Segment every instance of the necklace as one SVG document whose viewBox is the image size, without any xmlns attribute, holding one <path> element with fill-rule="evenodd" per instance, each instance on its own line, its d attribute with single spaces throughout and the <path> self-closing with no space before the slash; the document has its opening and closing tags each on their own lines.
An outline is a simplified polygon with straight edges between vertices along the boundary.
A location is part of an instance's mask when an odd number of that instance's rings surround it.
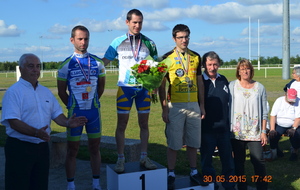
<svg viewBox="0 0 300 190">
<path fill-rule="evenodd" d="M 135 37 L 137 36 L 133 35 L 132 36 L 132 42 L 129 34 L 129 32 L 127 35 L 131 45 L 131 50 L 134 58 L 137 63 L 138 61 L 138 55 L 140 50 L 141 44 L 141 34 L 139 34 L 139 38 L 137 46 L 136 47 Z"/>
<path fill-rule="evenodd" d="M 185 64 L 182 60 L 182 56 L 181 58 L 179 51 L 177 49 L 175 50 L 176 52 L 177 57 L 180 62 L 182 66 L 184 71 L 185 71 L 185 76 L 186 74 L 185 80 L 189 87 L 193 86 L 192 85 L 192 82 L 189 77 L 188 74 L 190 59 L 190 57 L 187 50 L 184 52 L 184 56 Z"/>
<path fill-rule="evenodd" d="M 76 60 L 77 61 L 82 72 L 85 78 L 87 83 L 90 84 L 89 80 L 90 82 L 90 57 L 88 54 L 88 71 L 87 75 L 86 72 L 85 72 L 83 67 L 80 62 L 78 58 L 75 56 Z M 85 92 L 90 92 L 92 91 L 92 87 L 89 85 L 88 85 L 85 90 L 87 91 Z"/>
</svg>

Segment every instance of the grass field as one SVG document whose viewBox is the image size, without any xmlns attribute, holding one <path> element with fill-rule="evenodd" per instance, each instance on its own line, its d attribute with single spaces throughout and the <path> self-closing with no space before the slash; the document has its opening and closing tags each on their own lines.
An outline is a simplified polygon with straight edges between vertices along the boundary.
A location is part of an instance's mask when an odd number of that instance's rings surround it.
<svg viewBox="0 0 300 190">
<path fill-rule="evenodd" d="M 280 142 L 280 147 L 282 148 L 285 155 L 284 157 L 271 162 L 267 162 L 267 171 L 268 175 L 272 176 L 272 183 L 269 184 L 270 189 L 275 190 L 279 190 L 283 189 L 288 190 L 300 190 L 300 166 L 299 161 L 295 162 L 291 162 L 288 160 L 289 156 L 289 149 L 290 145 L 288 138 L 284 137 Z M 166 141 L 164 133 L 165 126 L 161 119 L 161 109 L 160 104 L 152 104 L 149 125 L 150 130 L 149 149 L 149 154 L 152 159 L 163 165 L 167 166 L 166 157 Z M 116 113 L 115 102 L 117 73 L 107 73 L 106 88 L 103 96 L 101 100 L 102 128 L 102 134 L 108 136 L 114 136 L 116 124 Z M 282 89 L 289 80 L 283 80 L 282 77 L 281 69 L 277 68 L 268 68 L 266 71 L 263 67 L 261 70 L 255 70 L 254 80 L 258 81 L 264 85 L 267 91 L 268 100 L 271 108 L 276 98 L 284 94 Z M 126 138 L 139 139 L 139 128 L 137 122 L 137 114 L 134 108 L 132 110 L 126 134 Z M 0 106 L 1 108 L 3 95 L 6 89 L 16 81 L 15 73 L 0 73 Z M 184 148 L 178 152 L 178 159 L 176 169 L 177 174 L 186 175 L 189 173 L 189 166 L 186 157 L 185 150 Z M 54 76 L 53 72 L 45 72 L 44 77 L 39 80 L 41 84 L 51 89 L 54 94 L 58 99 L 56 87 L 56 79 Z M 101 149 L 103 160 L 106 163 L 114 163 L 117 157 L 116 153 Z M 255 185 L 250 180 L 254 172 L 248 156 L 246 163 L 247 179 L 252 187 Z M 235 70 L 225 69 L 220 69 L 219 72 L 227 77 L 229 81 L 235 80 Z M 3 146 L 5 138 L 6 139 L 4 126 L 0 126 L 0 146 Z M 81 147 L 79 156 L 78 157 L 82 159 L 89 159 L 88 153 L 85 147 Z M 58 126 L 53 122 L 51 125 L 53 132 L 61 132 L 65 130 L 65 128 Z M 221 170 L 219 157 L 214 157 L 214 164 L 219 175 Z M 64 108 L 65 114 L 67 110 Z"/>
</svg>

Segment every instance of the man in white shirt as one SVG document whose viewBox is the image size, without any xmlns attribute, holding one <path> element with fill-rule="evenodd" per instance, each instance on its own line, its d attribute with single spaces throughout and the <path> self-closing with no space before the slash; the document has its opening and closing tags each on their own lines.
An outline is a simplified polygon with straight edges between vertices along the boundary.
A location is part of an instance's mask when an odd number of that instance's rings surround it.
<svg viewBox="0 0 300 190">
<path fill-rule="evenodd" d="M 1 122 L 6 128 L 7 137 L 5 147 L 5 189 L 19 189 L 42 190 L 48 190 L 49 160 L 49 147 L 48 142 L 50 139 L 50 128 L 51 120 L 53 120 L 59 125 L 72 128 L 79 126 L 87 122 L 86 117 L 76 117 L 74 115 L 68 119 L 63 113 L 60 105 L 55 97 L 49 89 L 39 84 L 38 81 L 40 74 L 41 63 L 39 58 L 33 54 L 25 54 L 20 57 L 19 63 L 21 75 L 20 79 L 7 90 L 2 101 L 2 118 Z"/>
<path fill-rule="evenodd" d="M 299 99 L 297 96 L 297 91 L 293 88 L 289 88 L 291 89 L 287 89 L 286 95 L 281 97 L 277 98 L 273 105 L 272 110 L 270 116 L 270 130 L 269 134 L 270 140 L 270 146 L 273 153 L 278 157 L 282 157 L 284 156 L 283 152 L 278 148 L 278 143 L 283 133 L 287 133 L 289 135 L 291 144 L 293 148 L 293 152 L 291 152 L 290 161 L 294 161 L 297 160 L 297 151 L 300 147 L 300 131 L 299 127 L 300 121 L 300 114 Z"/>
</svg>

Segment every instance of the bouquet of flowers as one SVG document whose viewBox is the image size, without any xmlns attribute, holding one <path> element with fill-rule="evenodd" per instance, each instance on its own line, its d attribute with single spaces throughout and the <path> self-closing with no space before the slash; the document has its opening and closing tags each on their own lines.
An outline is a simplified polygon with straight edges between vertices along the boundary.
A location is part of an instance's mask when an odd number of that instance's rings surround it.
<svg viewBox="0 0 300 190">
<path fill-rule="evenodd" d="M 151 97 L 151 101 L 154 103 L 158 102 L 157 94 L 158 93 L 154 90 L 160 86 L 163 79 L 168 69 L 167 65 L 165 63 L 161 62 L 156 62 L 149 56 L 144 60 L 143 60 L 131 67 L 132 71 L 132 72 L 138 83 L 142 84 L 144 88 L 145 88 L 150 92 L 152 93 Z"/>
</svg>

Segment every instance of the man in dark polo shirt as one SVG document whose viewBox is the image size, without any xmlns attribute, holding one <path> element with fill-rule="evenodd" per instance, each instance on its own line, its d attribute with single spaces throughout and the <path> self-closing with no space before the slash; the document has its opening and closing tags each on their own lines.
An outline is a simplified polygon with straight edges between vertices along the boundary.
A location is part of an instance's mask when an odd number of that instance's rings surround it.
<svg viewBox="0 0 300 190">
<path fill-rule="evenodd" d="M 205 89 L 205 96 L 204 100 L 205 104 L 206 115 L 204 119 L 202 119 L 202 129 L 201 146 L 200 150 L 201 154 L 201 164 L 204 181 L 206 177 L 212 177 L 215 182 L 215 190 L 219 188 L 218 184 L 216 182 L 216 172 L 212 164 L 212 157 L 217 146 L 222 164 L 222 173 L 217 175 L 219 176 L 224 175 L 225 179 L 228 179 L 223 181 L 228 181 L 229 177 L 234 175 L 234 166 L 231 148 L 230 137 L 229 107 L 229 98 L 230 98 L 227 78 L 217 72 L 220 65 L 220 58 L 215 52 L 211 51 L 203 55 L 202 64 L 205 69 L 202 75 Z M 233 190 L 235 185 L 234 183 L 225 182 L 221 185 L 227 190 Z"/>
</svg>

